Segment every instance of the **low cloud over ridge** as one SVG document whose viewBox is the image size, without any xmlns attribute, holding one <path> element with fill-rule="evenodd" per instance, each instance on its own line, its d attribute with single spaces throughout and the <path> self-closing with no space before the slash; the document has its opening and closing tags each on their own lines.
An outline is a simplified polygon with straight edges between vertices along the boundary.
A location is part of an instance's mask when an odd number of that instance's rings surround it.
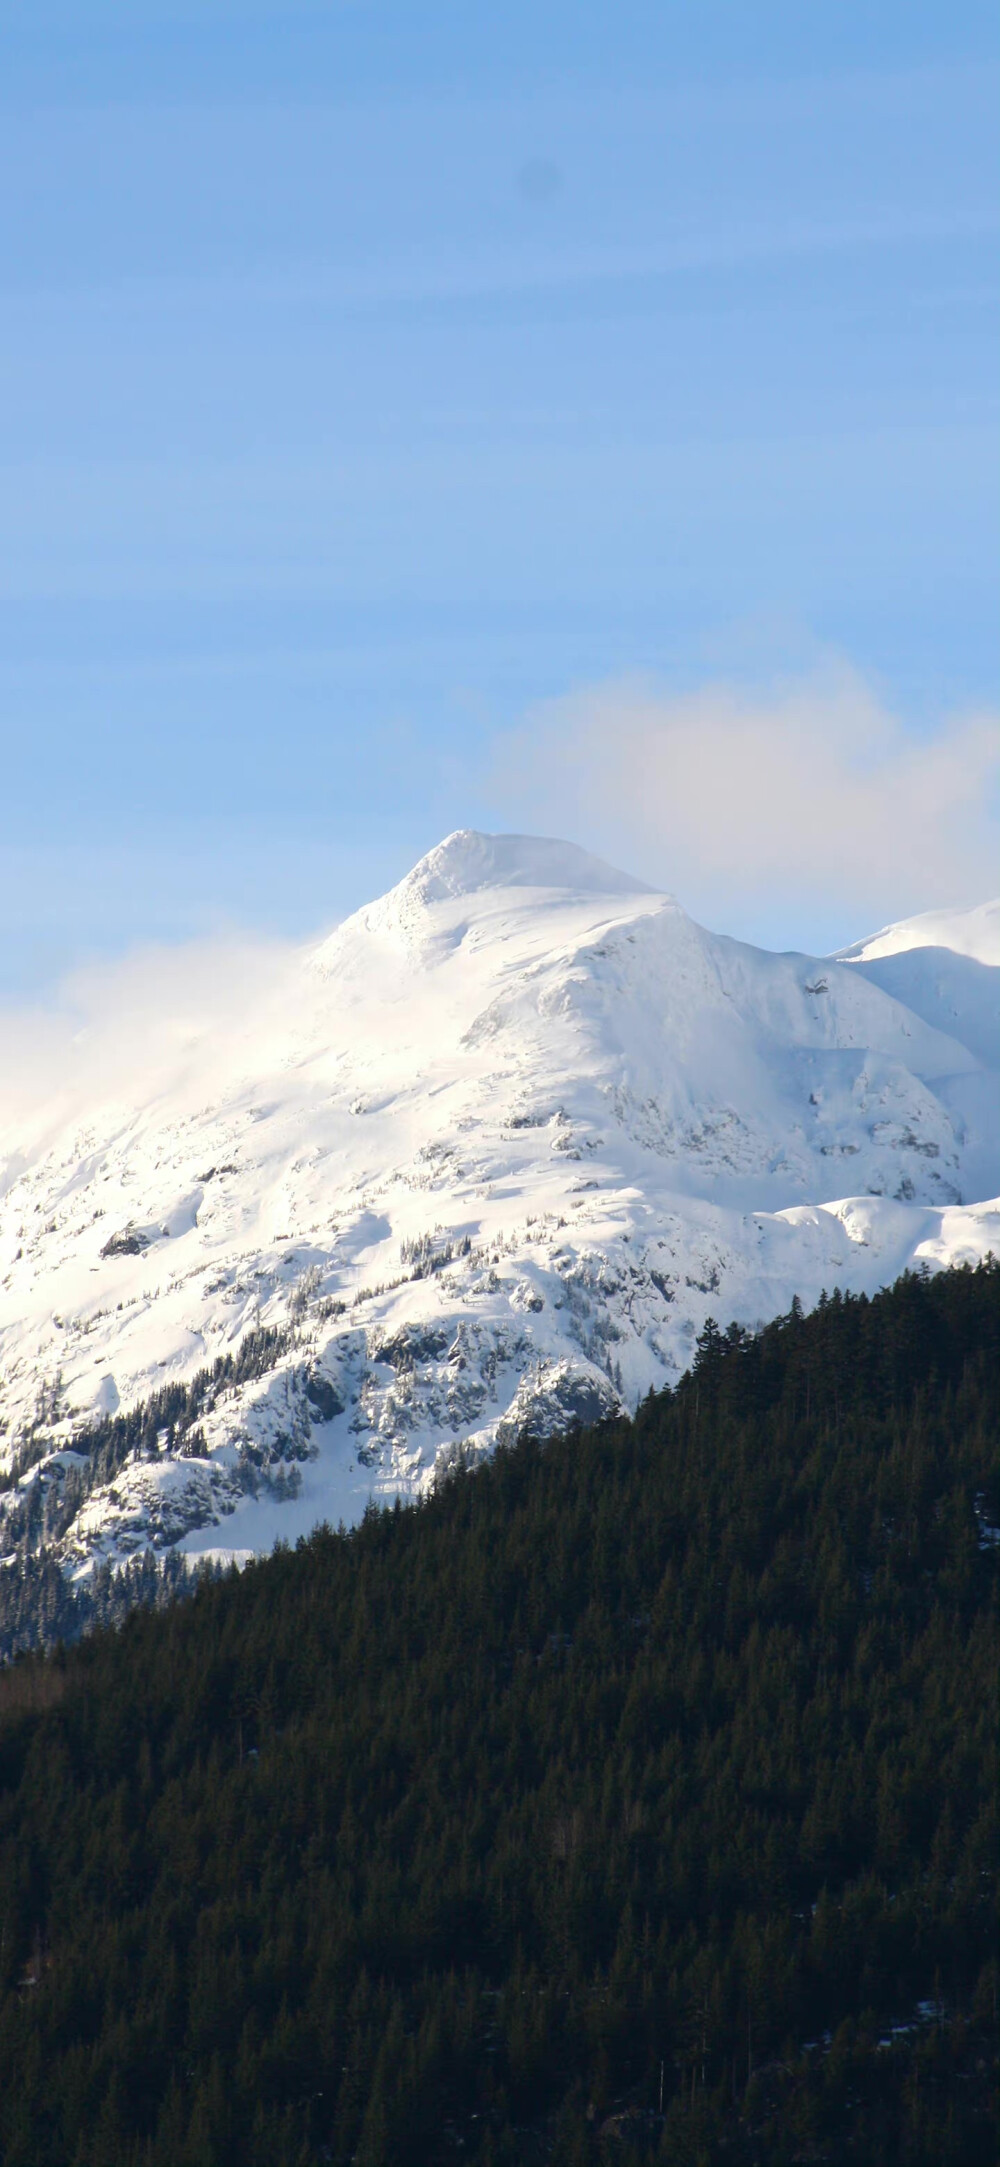
<svg viewBox="0 0 1000 2167">
<path fill-rule="evenodd" d="M 909 731 L 857 671 L 840 664 L 754 692 L 724 681 L 679 696 L 639 678 L 609 680 L 539 705 L 495 746 L 495 789 L 505 812 L 566 832 L 672 891 L 717 926 L 750 907 L 765 907 L 794 927 L 806 902 L 859 925 L 945 903 L 976 902 L 996 887 L 1000 716 L 989 712 L 945 718 L 930 734 Z"/>
<path fill-rule="evenodd" d="M 50 1002 L 0 1008 L 0 1188 L 3 1180 L 4 1131 L 8 1124 L 33 1151 L 42 1150 L 63 1121 L 89 1113 L 106 1101 L 126 1106 L 144 1093 L 175 1087 L 192 1066 L 201 1078 L 206 1042 L 218 1044 L 221 1060 L 229 1066 L 246 1039 L 248 1076 L 253 1077 L 271 1026 L 277 1040 L 295 1014 L 288 970 L 299 950 L 293 943 L 230 933 L 168 945 L 147 944 L 119 957 L 89 964 L 66 977 Z"/>
</svg>

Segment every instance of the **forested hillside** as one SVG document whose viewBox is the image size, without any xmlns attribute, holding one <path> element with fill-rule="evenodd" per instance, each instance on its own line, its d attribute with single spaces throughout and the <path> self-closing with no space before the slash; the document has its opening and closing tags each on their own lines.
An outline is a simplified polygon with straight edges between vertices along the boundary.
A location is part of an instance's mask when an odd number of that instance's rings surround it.
<svg viewBox="0 0 1000 2167">
<path fill-rule="evenodd" d="M 996 1997 L 993 1890 L 998 1558 L 998 1269 L 992 1263 L 789 1314 L 754 1337 L 705 1329 L 691 1376 L 626 1420 L 550 1443 L 522 1441 L 414 1508 L 316 1536 L 159 1614 L 145 1611 L 61 1654 L 24 1657 L 0 1676 L 0 2154 L 6 2167 L 347 2167 L 436 2167 L 437 2162 L 659 2162 L 767 2167 L 799 2162 L 969 2167 L 992 2160 Z"/>
</svg>

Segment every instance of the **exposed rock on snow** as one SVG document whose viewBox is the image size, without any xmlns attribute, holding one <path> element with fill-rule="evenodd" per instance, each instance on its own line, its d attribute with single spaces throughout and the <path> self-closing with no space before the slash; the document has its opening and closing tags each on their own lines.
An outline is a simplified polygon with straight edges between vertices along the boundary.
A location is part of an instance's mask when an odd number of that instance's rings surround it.
<svg viewBox="0 0 1000 2167">
<path fill-rule="evenodd" d="M 564 843 L 460 833 L 433 850 L 398 887 L 300 955 L 223 1043 L 204 1036 L 152 1090 L 43 1105 L 0 1140 L 0 1447 L 9 1485 L 0 1496 L 0 1548 L 45 1534 L 74 1573 L 148 1544 L 245 1553 L 327 1518 L 353 1520 L 371 1497 L 413 1496 L 462 1450 L 478 1453 L 525 1427 L 543 1432 L 594 1419 L 678 1376 L 707 1315 L 751 1323 L 836 1284 L 872 1290 L 915 1260 L 937 1266 L 1000 1248 L 1000 1151 L 996 1092 L 997 906 L 963 916 L 908 922 L 837 959 L 768 954 L 698 928 L 676 903 Z M 129 1443 L 129 1412 L 148 1402 L 161 1412 L 141 1447 Z M 213 1368 L 255 1335 L 261 1359 Z"/>
</svg>

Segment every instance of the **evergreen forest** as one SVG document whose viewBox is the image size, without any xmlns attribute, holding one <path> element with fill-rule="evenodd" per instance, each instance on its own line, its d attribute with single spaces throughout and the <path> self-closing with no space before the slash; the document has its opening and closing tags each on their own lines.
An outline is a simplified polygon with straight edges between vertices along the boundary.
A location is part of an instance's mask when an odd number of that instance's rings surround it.
<svg viewBox="0 0 1000 2167">
<path fill-rule="evenodd" d="M 405 2167 L 669 2163 L 669 2167 L 977 2167 L 995 2158 L 997 1573 L 1000 1554 L 997 1264 L 905 1279 L 872 1300 L 836 1296 L 751 1333 L 705 1326 L 689 1375 L 626 1419 L 548 1442 L 529 1438 L 453 1475 L 419 1508 L 371 1513 L 353 1533 L 328 1529 L 160 1610 L 141 1608 L 68 1647 L 24 1653 L 0 1672 L 0 2158 L 6 2167 Z"/>
</svg>

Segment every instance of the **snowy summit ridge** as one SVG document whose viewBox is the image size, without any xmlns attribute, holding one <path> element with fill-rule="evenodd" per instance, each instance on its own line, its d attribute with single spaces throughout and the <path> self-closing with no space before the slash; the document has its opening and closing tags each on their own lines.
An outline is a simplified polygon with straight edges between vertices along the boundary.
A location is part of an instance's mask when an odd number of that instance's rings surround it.
<svg viewBox="0 0 1000 2167">
<path fill-rule="evenodd" d="M 620 871 L 576 845 L 555 839 L 516 835 L 489 835 L 473 830 L 458 830 L 448 836 L 418 863 L 386 900 L 412 896 L 426 905 L 461 896 L 471 896 L 490 889 L 525 888 L 577 895 L 628 895 L 652 892 L 646 884 Z"/>
<path fill-rule="evenodd" d="M 563 842 L 460 831 L 431 851 L 395 889 L 301 953 L 226 1039 L 209 1033 L 155 1087 L 46 1110 L 0 1138 L 0 1406 L 6 1487 L 0 1495 L 0 1555 L 34 1531 L 74 1574 L 149 1546 L 252 1552 L 325 1518 L 356 1518 L 370 1496 L 414 1495 L 464 1447 L 475 1454 L 523 1428 L 552 1429 L 607 1413 L 680 1374 L 707 1314 L 752 1323 L 835 1285 L 873 1290 L 915 1259 L 938 1265 L 1000 1248 L 1000 1146 L 993 1042 L 1000 963 L 983 961 L 979 928 L 952 922 L 949 947 L 879 938 L 836 960 L 771 954 L 699 928 L 674 901 Z M 143 1435 L 106 1420 L 152 1405 Z M 880 976 L 905 965 L 907 997 Z"/>
</svg>

